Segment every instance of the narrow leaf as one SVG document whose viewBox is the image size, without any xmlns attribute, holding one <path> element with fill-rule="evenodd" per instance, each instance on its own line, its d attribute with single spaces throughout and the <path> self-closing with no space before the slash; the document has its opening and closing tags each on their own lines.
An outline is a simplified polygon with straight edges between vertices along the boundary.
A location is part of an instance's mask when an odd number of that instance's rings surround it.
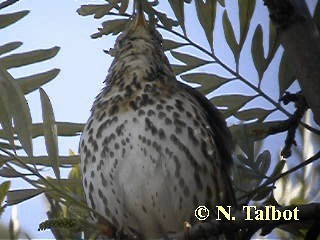
<svg viewBox="0 0 320 240">
<path fill-rule="evenodd" d="M 284 160 L 280 160 L 276 165 L 273 171 L 268 180 L 268 181 L 273 182 L 276 177 L 281 174 L 284 167 L 285 167 L 286 161 Z"/>
<path fill-rule="evenodd" d="M 27 102 L 20 88 L 11 75 L 5 70 L 0 66 L 0 84 L 6 90 L 8 98 L 8 103 L 4 104 L 8 104 L 14 123 L 14 127 L 19 139 L 22 146 L 28 155 L 32 157 L 32 142 L 31 133 L 32 121 L 29 107 Z"/>
<path fill-rule="evenodd" d="M 0 55 L 7 53 L 14 50 L 18 48 L 22 45 L 22 42 L 12 42 L 5 44 L 1 46 L 0 47 Z"/>
<path fill-rule="evenodd" d="M 279 77 L 278 75 L 279 81 L 279 96 L 281 97 L 284 93 L 291 85 L 295 80 L 296 78 L 296 74 L 292 64 L 292 62 L 285 50 L 284 52 L 280 63 L 279 72 Z"/>
<path fill-rule="evenodd" d="M 228 108 L 228 112 L 235 114 L 236 111 L 242 107 L 247 103 L 255 98 L 257 96 L 250 96 L 235 94 L 231 95 L 224 95 L 215 97 L 211 99 L 211 102 L 215 105 L 221 107 L 226 107 Z"/>
<path fill-rule="evenodd" d="M 186 35 L 186 32 L 184 20 L 184 0 L 169 0 L 170 5 L 183 31 L 184 35 Z"/>
<path fill-rule="evenodd" d="M 11 185 L 10 181 L 7 181 L 3 182 L 0 186 L 0 206 L 1 206 L 8 191 L 10 187 L 10 183 Z"/>
<path fill-rule="evenodd" d="M 48 167 L 52 166 L 52 164 L 50 159 L 48 156 L 44 156 L 28 157 L 19 156 L 20 159 L 26 164 L 31 164 L 40 165 Z M 72 166 L 80 163 L 80 156 L 78 155 L 74 155 L 76 156 L 59 156 L 59 160 L 58 162 L 60 167 L 70 167 Z M 11 160 L 11 158 L 7 156 L 0 155 L 0 158 L 7 161 L 7 160 Z"/>
<path fill-rule="evenodd" d="M 6 201 L 8 205 L 14 205 L 24 201 L 32 198 L 44 192 L 46 190 L 42 189 L 20 189 L 22 190 L 17 190 L 9 191 L 7 194 L 7 201 Z"/>
<path fill-rule="evenodd" d="M 174 51 L 170 51 L 173 57 L 174 57 L 180 61 L 186 64 L 187 65 L 197 67 L 202 66 L 202 65 L 210 63 L 210 61 L 205 60 L 191 55 Z"/>
<path fill-rule="evenodd" d="M 102 28 L 99 28 L 99 32 L 92 35 L 90 36 L 93 38 L 98 38 L 103 36 L 104 35 L 110 35 L 108 34 L 116 35 L 123 31 L 126 27 L 129 20 L 127 19 L 116 19 L 114 20 L 109 20 L 102 23 Z"/>
<path fill-rule="evenodd" d="M 270 168 L 271 160 L 271 155 L 269 151 L 266 150 L 263 152 L 258 156 L 256 161 L 259 169 L 260 173 L 265 175 L 269 169 Z"/>
<path fill-rule="evenodd" d="M 4 14 L 0 15 L 0 29 L 4 28 L 16 22 L 25 16 L 30 12 L 28 11 L 19 11 L 21 12 L 17 12 L 8 14 Z"/>
<path fill-rule="evenodd" d="M 186 43 L 183 43 L 174 41 L 170 39 L 164 39 L 163 42 L 163 50 L 165 51 L 175 49 L 189 44 Z"/>
<path fill-rule="evenodd" d="M 2 127 L 4 134 L 3 138 L 8 140 L 10 144 L 10 145 L 14 150 L 14 130 L 12 124 L 12 116 L 9 110 L 9 104 L 7 92 L 6 92 L 2 82 L 0 80 L 0 123 Z"/>
<path fill-rule="evenodd" d="M 58 47 L 52 47 L 54 48 L 38 50 L 23 53 L 15 54 L 0 58 L 0 64 L 6 69 L 23 66 L 35 63 L 49 59 L 55 56 L 58 52 L 60 48 Z"/>
<path fill-rule="evenodd" d="M 273 58 L 280 45 L 280 42 L 278 38 L 278 34 L 275 26 L 270 19 L 269 26 L 269 47 L 267 59 L 268 59 L 270 63 Z"/>
<path fill-rule="evenodd" d="M 62 122 L 56 122 L 57 128 L 58 136 L 79 136 L 81 133 L 84 127 L 84 124 L 80 123 Z M 35 138 L 40 136 L 44 136 L 43 129 L 43 124 L 39 123 L 34 123 L 36 124 L 32 124 L 32 138 Z M 6 135 L 2 129 L 0 129 L 0 138 L 5 138 Z"/>
<path fill-rule="evenodd" d="M 275 110 L 270 110 L 259 108 L 254 108 L 252 109 L 248 109 L 237 112 L 234 113 L 235 117 L 237 117 L 239 120 L 246 121 L 257 119 L 258 121 L 262 121 L 270 114 Z"/>
<path fill-rule="evenodd" d="M 256 0 L 239 0 L 238 2 L 239 12 L 240 32 L 240 40 L 239 44 L 240 48 L 241 49 L 246 39 L 250 24 L 252 18 L 256 3 Z"/>
<path fill-rule="evenodd" d="M 223 7 L 225 7 L 225 0 L 218 0 L 219 4 Z"/>
<path fill-rule="evenodd" d="M 266 69 L 266 61 L 264 55 L 263 36 L 262 28 L 260 24 L 259 24 L 256 29 L 254 33 L 251 47 L 251 51 L 253 59 L 254 64 L 259 76 L 259 81 L 261 81 L 264 73 Z"/>
<path fill-rule="evenodd" d="M 59 160 L 57 130 L 52 106 L 48 96 L 42 88 L 39 89 L 40 92 L 40 96 L 42 109 L 43 125 L 43 129 L 46 147 L 48 154 L 49 157 L 51 161 L 53 170 L 55 174 L 56 178 L 60 179 Z"/>
<path fill-rule="evenodd" d="M 171 67 L 175 75 L 179 75 L 180 74 L 188 71 L 195 68 L 194 66 L 185 65 L 181 65 L 171 64 Z"/>
<path fill-rule="evenodd" d="M 229 82 L 229 80 L 225 78 L 218 76 L 214 74 L 200 73 L 193 73 L 189 74 L 181 75 L 181 79 L 190 83 L 196 83 L 201 84 L 201 88 L 200 86 L 197 90 L 204 94 L 207 94 L 213 91 L 225 83 Z"/>
<path fill-rule="evenodd" d="M 160 21 L 166 28 L 166 29 L 171 30 L 173 26 L 178 26 L 178 22 L 170 18 L 164 13 L 157 11 L 153 9 L 153 14 L 157 16 Z"/>
<path fill-rule="evenodd" d="M 26 174 L 22 174 L 13 169 L 5 167 L 1 167 L 3 168 L 0 168 L 0 176 L 2 177 L 9 178 L 13 178 L 20 177 Z"/>
<path fill-rule="evenodd" d="M 77 11 L 78 14 L 83 16 L 94 15 L 94 18 L 100 18 L 108 14 L 113 7 L 111 4 L 99 4 L 101 5 L 91 4 L 93 5 L 89 4 L 91 5 L 82 5 Z"/>
<path fill-rule="evenodd" d="M 205 2 L 202 0 L 195 0 L 195 4 L 197 13 L 198 19 L 202 27 L 205 32 L 206 36 L 207 39 L 211 49 L 212 49 L 213 45 L 213 33 L 214 25 L 216 14 L 216 9 L 217 1 L 215 0 L 206 0 Z"/>
<path fill-rule="evenodd" d="M 41 73 L 36 74 L 29 76 L 17 79 L 16 80 L 22 90 L 24 94 L 27 94 L 37 89 L 41 86 L 45 84 L 53 79 L 59 74 L 60 70 L 61 69 L 52 69 L 52 70 Z"/>
<path fill-rule="evenodd" d="M 230 21 L 226 10 L 224 10 L 223 17 L 223 27 L 226 40 L 229 46 L 232 51 L 236 61 L 236 63 L 238 63 L 240 54 L 240 51 L 239 46 L 235 37 L 235 34 L 232 25 Z"/>
</svg>

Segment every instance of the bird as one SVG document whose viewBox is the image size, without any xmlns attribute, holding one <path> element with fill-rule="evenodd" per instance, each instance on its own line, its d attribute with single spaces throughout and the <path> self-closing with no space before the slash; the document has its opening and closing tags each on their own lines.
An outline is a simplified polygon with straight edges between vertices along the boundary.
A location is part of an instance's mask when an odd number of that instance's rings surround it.
<svg viewBox="0 0 320 240">
<path fill-rule="evenodd" d="M 196 224 L 197 220 L 194 215 L 195 209 L 202 204 L 210 209 L 217 205 L 229 205 L 235 202 L 231 180 L 232 156 L 235 144 L 225 120 L 219 110 L 203 95 L 193 88 L 178 81 L 164 52 L 162 36 L 156 29 L 155 23 L 148 22 L 144 15 L 144 2 L 136 0 L 136 12 L 126 29 L 118 37 L 112 50 L 114 58 L 105 81 L 105 85 L 94 101 L 89 118 L 84 128 L 80 141 L 80 149 L 82 180 L 87 203 L 89 207 L 100 214 L 108 223 L 112 232 L 108 231 L 108 237 L 125 236 L 129 239 L 147 239 L 168 238 L 172 235 L 184 231 L 184 223 Z M 99 217 L 92 213 L 93 221 L 99 222 Z"/>
</svg>

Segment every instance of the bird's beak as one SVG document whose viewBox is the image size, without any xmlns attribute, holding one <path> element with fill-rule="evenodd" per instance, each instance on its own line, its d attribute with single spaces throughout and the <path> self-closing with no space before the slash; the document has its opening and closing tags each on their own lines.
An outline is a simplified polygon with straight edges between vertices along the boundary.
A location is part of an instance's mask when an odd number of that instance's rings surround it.
<svg viewBox="0 0 320 240">
<path fill-rule="evenodd" d="M 139 26 L 145 27 L 147 24 L 146 20 L 144 16 L 144 14 L 142 0 L 136 0 L 136 10 L 137 14 L 136 12 L 135 23 L 135 28 Z"/>
</svg>

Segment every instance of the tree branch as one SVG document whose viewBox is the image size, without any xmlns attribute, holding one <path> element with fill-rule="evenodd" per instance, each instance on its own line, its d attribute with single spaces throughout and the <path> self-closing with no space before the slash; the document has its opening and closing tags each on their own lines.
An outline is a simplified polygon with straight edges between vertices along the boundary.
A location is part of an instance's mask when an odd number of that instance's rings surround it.
<svg viewBox="0 0 320 240">
<path fill-rule="evenodd" d="M 301 0 L 284 0 L 280 1 L 276 0 L 264 0 L 265 5 L 268 7 L 271 19 L 277 26 L 279 34 L 279 39 L 282 45 L 292 60 L 300 86 L 308 104 L 313 112 L 315 121 L 320 125 L 320 75 L 320 69 L 319 65 L 320 61 L 320 33 L 307 8 L 305 1 Z"/>
</svg>

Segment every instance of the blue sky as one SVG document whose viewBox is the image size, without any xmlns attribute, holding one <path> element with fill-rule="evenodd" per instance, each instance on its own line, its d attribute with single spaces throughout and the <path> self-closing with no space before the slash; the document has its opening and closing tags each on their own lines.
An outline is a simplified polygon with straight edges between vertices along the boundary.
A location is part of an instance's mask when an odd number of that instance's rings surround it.
<svg viewBox="0 0 320 240">
<path fill-rule="evenodd" d="M 12 41 L 22 41 L 23 45 L 14 52 L 19 52 L 50 48 L 54 46 L 61 46 L 60 51 L 56 57 L 48 61 L 16 69 L 9 70 L 11 74 L 16 77 L 28 75 L 60 67 L 61 72 L 54 80 L 44 86 L 45 90 L 50 97 L 54 110 L 56 121 L 86 122 L 93 100 L 102 87 L 109 66 L 112 59 L 101 50 L 113 47 L 114 37 L 109 36 L 94 41 L 89 37 L 99 27 L 102 20 L 96 20 L 91 17 L 81 17 L 76 12 L 81 4 L 98 3 L 104 3 L 105 1 L 66 0 L 62 1 L 52 0 L 22 0 L 0 13 L 26 10 L 32 10 L 28 15 L 17 23 L 0 31 L 1 36 L 0 45 Z M 19 205 L 18 214 L 21 225 L 33 238 L 47 238 L 51 237 L 50 231 L 37 232 L 38 223 L 46 219 L 44 204 L 44 200 L 41 196 Z M 194 8 L 191 4 L 186 10 L 186 24 L 189 32 L 193 39 L 202 45 L 208 46 L 199 24 L 195 20 Z M 27 96 L 32 113 L 33 122 L 41 122 L 40 98 L 37 91 Z M 59 140 L 60 154 L 64 155 L 68 154 L 69 149 L 78 151 L 78 138 Z M 254 17 L 254 21 L 262 23 L 268 21 L 268 14 L 259 0 L 258 13 Z M 256 72 L 251 71 L 252 67 L 252 62 L 249 57 L 245 57 L 242 66 L 244 76 L 256 76 Z M 223 45 L 217 52 L 224 61 L 232 65 L 231 54 L 230 50 Z M 35 154 L 45 154 L 45 149 L 43 139 L 34 139 Z M 231 20 L 237 28 L 237 10 L 230 1 L 226 0 L 228 8 L 231 14 Z M 223 35 L 220 21 L 217 25 L 216 39 L 218 45 L 223 41 Z M 220 91 L 228 90 L 232 92 L 249 91 L 238 87 L 227 86 Z M 10 215 L 10 208 L 8 208 L 0 221 L 7 222 Z M 274 143 L 274 148 L 277 152 L 282 143 Z M 14 188 L 22 187 L 26 185 L 20 182 L 15 184 Z M 168 10 L 166 3 L 161 8 Z M 269 82 L 265 87 L 270 89 L 271 86 Z M 250 35 L 255 30 L 251 28 Z M 315 1 L 310 0 L 312 6 Z M 172 12 L 167 13 L 172 17 Z M 268 75 L 272 76 L 273 72 Z"/>
</svg>

